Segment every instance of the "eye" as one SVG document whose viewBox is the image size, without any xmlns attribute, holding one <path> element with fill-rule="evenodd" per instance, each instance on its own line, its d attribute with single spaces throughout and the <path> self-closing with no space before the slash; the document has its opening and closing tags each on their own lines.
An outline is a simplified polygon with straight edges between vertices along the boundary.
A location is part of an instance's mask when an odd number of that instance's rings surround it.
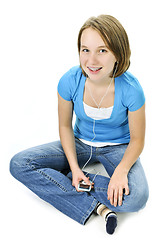
<svg viewBox="0 0 159 240">
<path fill-rule="evenodd" d="M 108 51 L 105 49 L 100 49 L 99 52 L 102 53 L 104 53 Z"/>
<path fill-rule="evenodd" d="M 81 51 L 86 53 L 90 51 L 87 49 L 81 49 L 83 50 Z"/>
</svg>

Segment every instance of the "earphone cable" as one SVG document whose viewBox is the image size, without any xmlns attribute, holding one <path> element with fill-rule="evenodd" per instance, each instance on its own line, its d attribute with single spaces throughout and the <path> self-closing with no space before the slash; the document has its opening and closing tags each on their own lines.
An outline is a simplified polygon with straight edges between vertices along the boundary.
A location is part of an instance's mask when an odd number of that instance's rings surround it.
<svg viewBox="0 0 159 240">
<path fill-rule="evenodd" d="M 83 171 L 87 164 L 88 164 L 92 157 L 92 144 L 91 147 L 91 151 L 89 159 L 87 161 L 82 168 L 82 172 Z M 95 120 L 94 118 L 93 125 L 93 132 L 94 136 L 91 141 L 91 142 L 96 138 L 95 129 Z"/>
</svg>

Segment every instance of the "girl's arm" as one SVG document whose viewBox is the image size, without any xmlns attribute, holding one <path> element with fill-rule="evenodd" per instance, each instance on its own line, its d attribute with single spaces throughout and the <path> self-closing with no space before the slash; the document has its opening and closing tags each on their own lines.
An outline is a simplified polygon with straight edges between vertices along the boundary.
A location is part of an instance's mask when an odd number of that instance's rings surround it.
<svg viewBox="0 0 159 240">
<path fill-rule="evenodd" d="M 68 161 L 72 172 L 73 177 L 72 181 L 72 185 L 75 186 L 77 191 L 78 191 L 78 185 L 79 181 L 83 180 L 88 184 L 90 184 L 89 179 L 86 177 L 85 176 L 79 167 L 76 152 L 75 141 L 74 134 L 72 126 L 73 110 L 73 105 L 72 101 L 68 101 L 64 100 L 58 93 L 58 107 L 59 127 L 59 132 L 61 143 Z"/>
<path fill-rule="evenodd" d="M 129 124 L 130 136 L 130 141 L 123 157 L 123 158 L 120 163 L 116 168 L 110 180 L 110 182 L 108 188 L 108 198 L 110 201 L 110 203 L 116 207 L 118 205 L 122 205 L 123 189 L 125 189 L 125 194 L 127 195 L 129 194 L 128 179 L 128 174 L 131 168 L 138 158 L 143 150 L 145 137 L 145 106 L 144 104 L 141 108 L 136 111 L 128 113 Z"/>
</svg>

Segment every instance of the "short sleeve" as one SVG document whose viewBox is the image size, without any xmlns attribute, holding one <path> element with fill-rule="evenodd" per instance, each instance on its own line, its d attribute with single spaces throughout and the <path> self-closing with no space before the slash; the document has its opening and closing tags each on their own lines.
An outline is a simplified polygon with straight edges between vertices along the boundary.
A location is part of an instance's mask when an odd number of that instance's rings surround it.
<svg viewBox="0 0 159 240">
<path fill-rule="evenodd" d="M 65 73 L 59 81 L 57 89 L 60 96 L 64 99 L 68 101 L 71 101 L 72 100 L 71 85 L 71 81 L 72 77 L 70 73 L 70 71 L 66 72 L 68 73 Z"/>
<path fill-rule="evenodd" d="M 145 101 L 145 96 L 142 88 L 140 84 L 136 78 L 134 81 L 130 83 L 129 88 L 127 90 L 126 99 L 126 103 L 128 110 L 132 112 L 133 111 L 135 111 L 139 109 L 144 105 Z"/>
</svg>

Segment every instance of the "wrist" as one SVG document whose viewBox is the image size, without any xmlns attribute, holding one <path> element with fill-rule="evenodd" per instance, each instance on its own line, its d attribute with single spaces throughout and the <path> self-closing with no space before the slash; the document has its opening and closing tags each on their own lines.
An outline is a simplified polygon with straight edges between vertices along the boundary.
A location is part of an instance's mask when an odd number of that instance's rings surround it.
<svg viewBox="0 0 159 240">
<path fill-rule="evenodd" d="M 126 166 L 124 166 L 121 164 L 119 164 L 116 168 L 115 170 L 116 172 L 120 172 L 122 174 L 128 175 L 130 169 Z"/>
<path fill-rule="evenodd" d="M 70 164 L 70 168 L 72 172 L 73 173 L 79 171 L 80 167 L 79 169 L 79 166 L 77 162 L 74 162 Z"/>
</svg>

